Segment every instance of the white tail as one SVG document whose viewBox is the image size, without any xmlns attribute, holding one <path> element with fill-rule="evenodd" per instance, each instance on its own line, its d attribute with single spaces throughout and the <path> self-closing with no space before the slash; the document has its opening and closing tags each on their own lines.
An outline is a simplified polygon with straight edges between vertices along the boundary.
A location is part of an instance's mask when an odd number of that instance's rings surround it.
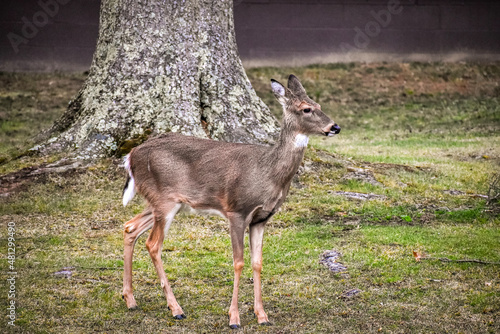
<svg viewBox="0 0 500 334">
<path fill-rule="evenodd" d="M 136 191 L 135 190 L 135 180 L 132 174 L 130 166 L 130 154 L 129 154 L 125 156 L 124 161 L 124 167 L 125 169 L 128 173 L 128 177 L 127 181 L 123 190 L 123 206 L 125 206 L 132 200 L 135 195 Z"/>
<path fill-rule="evenodd" d="M 300 165 L 308 142 L 308 135 L 314 134 L 331 136 L 340 132 L 340 127 L 322 112 L 320 105 L 309 98 L 298 79 L 291 74 L 286 88 L 275 80 L 271 81 L 272 91 L 284 109 L 282 129 L 279 140 L 275 146 L 252 145 L 221 142 L 190 137 L 171 133 L 152 139 L 133 149 L 125 159 L 125 167 L 128 172 L 128 178 L 123 195 L 123 205 L 127 204 L 133 197 L 136 190 L 147 199 L 149 207 L 124 225 L 124 271 L 123 296 L 129 309 L 135 308 L 136 304 L 132 291 L 132 259 L 135 242 L 142 233 L 152 228 L 146 244 L 174 318 L 181 319 L 185 317 L 182 309 L 177 302 L 166 277 L 161 258 L 161 249 L 165 235 L 176 213 L 183 207 L 206 212 L 216 213 L 228 218 L 233 251 L 234 279 L 233 295 L 229 312 L 229 323 L 231 328 L 239 328 L 238 293 L 240 276 L 243 268 L 244 232 L 248 226 L 254 283 L 254 311 L 260 324 L 270 324 L 263 307 L 261 289 L 262 243 L 265 224 L 277 211 L 285 200 L 290 184 Z"/>
</svg>

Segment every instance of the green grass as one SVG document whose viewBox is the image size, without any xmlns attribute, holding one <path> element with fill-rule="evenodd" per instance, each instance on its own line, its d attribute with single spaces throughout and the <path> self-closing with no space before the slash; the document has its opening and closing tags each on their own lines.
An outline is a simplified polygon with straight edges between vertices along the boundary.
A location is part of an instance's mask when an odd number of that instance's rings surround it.
<svg viewBox="0 0 500 334">
<path fill-rule="evenodd" d="M 240 309 L 243 332 L 296 333 L 500 333 L 500 224 L 498 204 L 487 205 L 485 197 L 492 179 L 499 172 L 500 154 L 499 64 L 332 64 L 293 68 L 254 68 L 247 72 L 260 97 L 277 113 L 281 112 L 268 87 L 270 77 L 285 83 L 288 73 L 297 74 L 311 95 L 342 128 L 341 134 L 333 138 L 311 138 L 303 169 L 292 187 L 286 203 L 267 226 L 264 243 L 263 293 L 266 310 L 274 327 L 259 327 L 252 314 L 253 300 L 250 259 L 246 253 L 240 293 Z M 17 331 L 33 333 L 87 332 L 199 333 L 228 332 L 227 315 L 232 289 L 232 256 L 227 222 L 217 217 L 177 217 L 162 250 L 165 269 L 175 293 L 188 318 L 180 323 L 172 320 L 142 236 L 134 254 L 134 293 L 140 309 L 131 313 L 121 299 L 122 273 L 122 224 L 141 211 L 145 203 L 138 197 L 124 209 L 120 197 L 125 175 L 116 160 L 103 160 L 97 165 L 74 172 L 38 176 L 15 188 L 0 183 L 7 194 L 0 198 L 0 246 L 2 263 L 7 263 L 7 222 L 16 222 L 16 272 Z M 84 79 L 83 75 L 11 74 L 0 74 L 0 138 L 2 142 L 0 172 L 6 174 L 28 166 L 54 161 L 60 157 L 11 159 L 31 147 L 34 135 L 57 119 Z M 348 272 L 333 274 L 319 263 L 320 255 L 331 248 L 340 251 Z M 333 194 L 338 191 L 372 193 L 385 197 L 362 202 Z M 377 184 L 352 176 L 355 168 L 368 170 Z M 7 285 L 0 285 L 0 308 L 7 308 Z M 74 267 L 71 279 L 53 274 L 65 267 Z M 454 260 L 474 259 L 498 264 L 439 261 L 439 257 Z M 356 297 L 342 298 L 343 292 L 355 288 L 361 291 Z M 416 262 L 413 251 L 431 258 Z M 1 280 L 7 279 L 7 271 L 2 269 Z"/>
<path fill-rule="evenodd" d="M 0 148 L 0 162 L 8 160 L 22 153 L 34 144 L 34 138 L 43 130 L 48 128 L 61 114 L 68 102 L 82 85 L 84 77 L 79 74 L 59 74 L 55 75 L 16 73 L 0 73 L 0 140 L 2 144 Z"/>
</svg>

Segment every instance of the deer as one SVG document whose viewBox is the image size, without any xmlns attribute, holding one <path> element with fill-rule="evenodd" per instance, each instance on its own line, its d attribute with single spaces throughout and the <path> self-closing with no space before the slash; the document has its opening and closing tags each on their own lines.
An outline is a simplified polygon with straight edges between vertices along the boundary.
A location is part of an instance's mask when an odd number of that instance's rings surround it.
<svg viewBox="0 0 500 334">
<path fill-rule="evenodd" d="M 310 135 L 335 136 L 342 129 L 322 111 L 320 105 L 308 97 L 305 90 L 297 77 L 290 74 L 287 87 L 271 78 L 271 90 L 283 108 L 282 126 L 279 138 L 274 145 L 267 145 L 224 142 L 172 133 L 168 133 L 148 140 L 131 150 L 124 160 L 124 166 L 128 174 L 123 193 L 123 206 L 127 205 L 137 192 L 145 198 L 148 205 L 145 210 L 124 224 L 124 254 L 123 297 L 129 310 L 137 309 L 132 286 L 132 259 L 136 241 L 142 234 L 151 229 L 146 245 L 158 276 L 170 310 L 175 320 L 187 318 L 175 297 L 164 270 L 161 258 L 163 241 L 176 214 L 185 210 L 219 215 L 228 219 L 233 256 L 234 278 L 233 292 L 228 314 L 230 329 L 237 329 L 241 327 L 238 305 L 239 282 L 244 266 L 244 235 L 248 227 L 250 252 L 254 287 L 254 312 L 259 325 L 271 325 L 263 306 L 261 282 L 263 239 L 265 225 L 278 210 L 287 196 L 292 179 L 301 165 Z"/>
</svg>

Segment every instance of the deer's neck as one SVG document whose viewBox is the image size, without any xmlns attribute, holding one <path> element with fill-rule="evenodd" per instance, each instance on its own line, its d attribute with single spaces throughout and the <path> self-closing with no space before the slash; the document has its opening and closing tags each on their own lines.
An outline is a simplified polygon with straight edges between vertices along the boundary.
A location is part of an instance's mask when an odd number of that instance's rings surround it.
<svg viewBox="0 0 500 334">
<path fill-rule="evenodd" d="M 284 120 L 281 131 L 279 141 L 272 149 L 269 156 L 271 167 L 271 176 L 278 182 L 284 185 L 289 183 L 298 170 L 304 155 L 305 149 L 308 143 L 308 137 L 295 130 L 292 124 L 287 124 L 286 120 Z"/>
</svg>

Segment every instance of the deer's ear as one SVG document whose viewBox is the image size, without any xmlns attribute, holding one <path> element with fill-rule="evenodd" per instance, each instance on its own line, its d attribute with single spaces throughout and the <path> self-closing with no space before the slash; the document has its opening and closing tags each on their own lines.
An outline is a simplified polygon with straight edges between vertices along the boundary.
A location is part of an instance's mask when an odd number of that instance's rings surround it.
<svg viewBox="0 0 500 334">
<path fill-rule="evenodd" d="M 307 96 L 307 94 L 305 90 L 299 80 L 295 75 L 291 74 L 289 77 L 288 82 L 288 88 L 297 96 Z"/>
<path fill-rule="evenodd" d="M 287 88 L 285 88 L 282 84 L 277 81 L 273 79 L 271 79 L 271 87 L 274 94 L 277 99 L 280 103 L 280 104 L 285 105 L 288 99 L 286 96 L 287 94 Z"/>
</svg>

